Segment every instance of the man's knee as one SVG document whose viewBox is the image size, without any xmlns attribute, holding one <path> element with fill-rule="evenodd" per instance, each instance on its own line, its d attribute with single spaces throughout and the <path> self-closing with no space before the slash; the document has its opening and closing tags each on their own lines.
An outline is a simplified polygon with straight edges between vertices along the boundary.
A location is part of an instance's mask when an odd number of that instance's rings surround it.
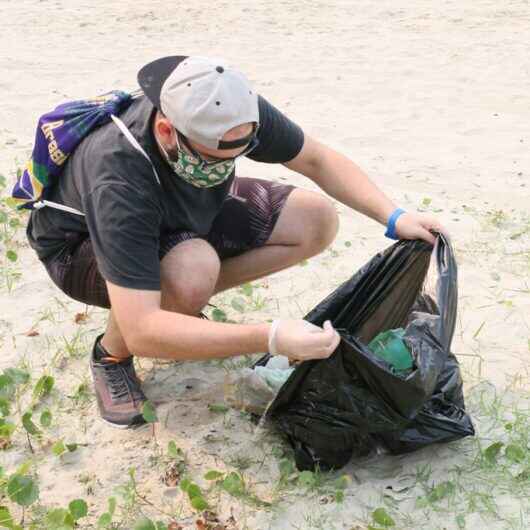
<svg viewBox="0 0 530 530">
<path fill-rule="evenodd" d="M 192 239 L 176 246 L 162 259 L 161 267 L 162 307 L 169 310 L 191 314 L 197 314 L 207 303 L 214 291 L 220 271 L 220 260 L 214 248 L 207 241 L 200 239 Z"/>
<path fill-rule="evenodd" d="M 306 217 L 306 229 L 304 232 L 304 245 L 314 254 L 319 253 L 326 249 L 334 240 L 337 234 L 339 226 L 339 219 L 334 204 L 328 199 L 320 195 L 313 194 L 311 210 Z"/>
</svg>

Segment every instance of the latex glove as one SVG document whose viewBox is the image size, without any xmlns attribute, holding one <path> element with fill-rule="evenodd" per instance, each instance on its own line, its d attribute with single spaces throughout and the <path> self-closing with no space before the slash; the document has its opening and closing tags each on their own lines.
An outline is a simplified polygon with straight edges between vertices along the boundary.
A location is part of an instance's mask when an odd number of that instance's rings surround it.
<svg viewBox="0 0 530 530">
<path fill-rule="evenodd" d="M 401 239 L 406 239 L 410 240 L 415 239 L 421 239 L 433 245 L 437 236 L 430 231 L 440 232 L 447 236 L 447 231 L 436 218 L 426 215 L 406 212 L 399 217 L 396 222 L 395 229 L 396 234 Z"/>
<path fill-rule="evenodd" d="M 340 341 L 340 336 L 332 326 L 330 321 L 325 322 L 323 328 L 314 325 L 304 320 L 285 320 L 282 319 L 273 321 L 269 333 L 269 352 L 273 355 L 281 354 L 298 361 L 303 361 L 311 359 L 320 359 L 329 357 L 336 349 Z"/>
</svg>

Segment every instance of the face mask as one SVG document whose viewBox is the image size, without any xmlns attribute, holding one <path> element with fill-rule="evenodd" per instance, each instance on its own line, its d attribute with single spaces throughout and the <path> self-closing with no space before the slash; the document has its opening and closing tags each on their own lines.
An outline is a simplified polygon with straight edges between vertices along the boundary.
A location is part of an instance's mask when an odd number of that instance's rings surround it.
<svg viewBox="0 0 530 530">
<path fill-rule="evenodd" d="M 184 152 L 179 145 L 176 149 L 177 160 L 172 159 L 165 149 L 159 144 L 165 155 L 167 161 L 176 174 L 190 184 L 198 188 L 207 188 L 219 185 L 227 181 L 230 177 L 235 167 L 235 159 L 230 159 L 219 161 L 209 164 L 188 153 Z"/>
</svg>

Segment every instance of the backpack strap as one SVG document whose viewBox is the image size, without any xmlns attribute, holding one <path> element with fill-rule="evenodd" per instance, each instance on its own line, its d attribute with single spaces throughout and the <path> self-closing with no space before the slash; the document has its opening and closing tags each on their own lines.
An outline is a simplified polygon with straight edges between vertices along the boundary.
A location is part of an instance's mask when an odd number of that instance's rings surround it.
<svg viewBox="0 0 530 530">
<path fill-rule="evenodd" d="M 126 126 L 121 119 L 114 115 L 111 115 L 111 117 L 114 122 L 122 132 L 126 138 L 136 150 L 142 154 L 149 162 L 152 168 L 156 181 L 160 186 L 160 180 L 157 172 L 153 163 L 148 155 L 139 143 Z"/>
<path fill-rule="evenodd" d="M 134 148 L 142 154 L 149 162 L 152 168 L 156 181 L 161 186 L 158 174 L 150 158 L 123 122 L 116 115 L 111 115 L 111 118 Z M 33 203 L 33 208 L 40 209 L 46 206 L 69 213 L 75 214 L 80 216 L 84 216 L 84 213 L 76 209 L 52 201 L 44 200 L 40 200 Z"/>
<path fill-rule="evenodd" d="M 71 207 L 60 204 L 52 201 L 44 200 L 40 200 L 33 203 L 32 207 L 35 209 L 40 209 L 46 206 L 59 210 L 69 213 L 75 214 L 84 217 L 85 214 L 78 210 Z"/>
</svg>

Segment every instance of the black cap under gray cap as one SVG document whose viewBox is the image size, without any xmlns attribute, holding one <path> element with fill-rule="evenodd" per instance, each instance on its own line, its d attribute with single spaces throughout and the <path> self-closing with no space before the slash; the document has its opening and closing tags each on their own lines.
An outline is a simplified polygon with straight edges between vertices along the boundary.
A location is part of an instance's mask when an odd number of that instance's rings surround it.
<svg viewBox="0 0 530 530">
<path fill-rule="evenodd" d="M 258 98 L 246 77 L 240 72 L 230 67 L 220 60 L 197 56 L 172 56 L 159 59 L 144 66 L 138 73 L 138 83 L 153 105 L 165 115 L 176 129 L 188 138 L 209 148 L 217 149 L 224 134 L 231 129 L 244 123 L 259 123 Z"/>
</svg>

